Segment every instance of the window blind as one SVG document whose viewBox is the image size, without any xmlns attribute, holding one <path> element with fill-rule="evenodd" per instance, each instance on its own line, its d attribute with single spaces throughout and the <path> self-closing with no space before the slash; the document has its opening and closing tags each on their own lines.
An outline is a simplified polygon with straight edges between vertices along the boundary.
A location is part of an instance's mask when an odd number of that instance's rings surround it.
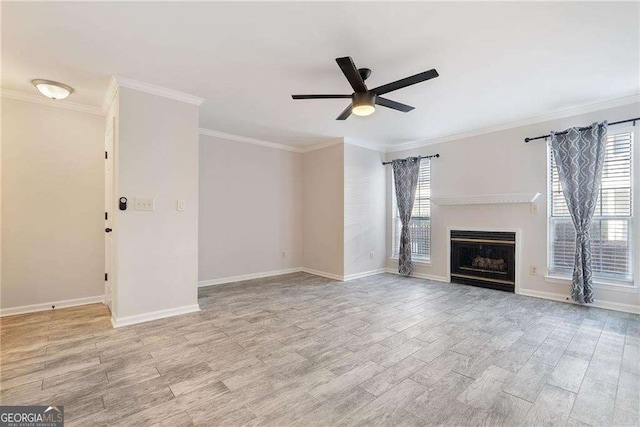
<svg viewBox="0 0 640 427">
<path fill-rule="evenodd" d="M 606 279 L 615 279 L 632 280 L 632 256 L 631 237 L 632 209 L 632 155 L 633 135 L 632 131 L 609 135 L 607 144 L 601 184 L 596 208 L 590 232 L 592 251 L 592 267 L 594 276 Z M 553 154 L 549 151 L 550 200 L 549 219 L 549 254 L 549 270 L 551 274 L 571 275 L 574 263 L 576 234 L 562 190 Z"/>
<path fill-rule="evenodd" d="M 412 218 L 409 226 L 411 237 L 412 256 L 417 259 L 426 260 L 430 259 L 430 171 L 430 161 L 426 159 L 421 160 L 414 205 L 412 213 Z M 395 193 L 395 188 L 393 188 L 393 215 L 394 219 L 392 252 L 394 256 L 398 256 L 401 224 L 398 214 Z"/>
</svg>

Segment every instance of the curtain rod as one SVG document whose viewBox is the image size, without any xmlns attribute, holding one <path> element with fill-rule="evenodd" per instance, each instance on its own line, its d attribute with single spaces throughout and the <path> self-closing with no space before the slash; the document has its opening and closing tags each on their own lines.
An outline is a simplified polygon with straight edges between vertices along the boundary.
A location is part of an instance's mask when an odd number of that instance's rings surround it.
<svg viewBox="0 0 640 427">
<path fill-rule="evenodd" d="M 436 155 L 422 156 L 417 156 L 418 159 L 423 159 L 438 158 L 441 156 L 438 154 L 434 154 Z M 382 165 L 385 165 L 390 164 L 394 161 L 390 161 L 386 162 L 382 162 Z M 393 159 L 396 160 L 400 160 L 398 159 Z M 410 156 L 409 158 L 411 158 Z"/>
<path fill-rule="evenodd" d="M 640 117 L 616 122 L 608 123 L 608 126 L 616 125 L 631 122 L 633 122 L 633 126 L 635 126 L 636 122 L 636 121 L 640 121 Z M 552 135 L 544 135 L 540 136 L 531 138 L 525 138 L 523 142 L 527 143 L 531 141 L 541 139 L 545 139 L 551 136 Z M 580 130 L 586 130 L 591 128 L 591 125 L 586 127 L 577 128 Z M 566 134 L 566 130 L 565 132 L 559 132 L 555 134 L 559 135 Z"/>
</svg>

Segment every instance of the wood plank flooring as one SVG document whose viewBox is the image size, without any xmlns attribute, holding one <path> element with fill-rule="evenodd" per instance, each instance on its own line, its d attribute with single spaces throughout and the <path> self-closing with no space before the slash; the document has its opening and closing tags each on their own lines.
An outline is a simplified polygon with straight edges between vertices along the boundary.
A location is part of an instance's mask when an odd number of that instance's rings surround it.
<svg viewBox="0 0 640 427">
<path fill-rule="evenodd" d="M 638 426 L 640 409 L 640 316 L 587 307 L 582 307 L 456 284 L 445 284 L 384 274 L 342 283 L 302 273 L 199 289 L 201 312 L 112 330 L 107 309 L 99 304 L 0 319 L 0 402 L 4 405 L 51 404 L 64 405 L 68 426 L 125 425 L 321 426 L 326 425 L 488 425 L 598 425 Z"/>
</svg>

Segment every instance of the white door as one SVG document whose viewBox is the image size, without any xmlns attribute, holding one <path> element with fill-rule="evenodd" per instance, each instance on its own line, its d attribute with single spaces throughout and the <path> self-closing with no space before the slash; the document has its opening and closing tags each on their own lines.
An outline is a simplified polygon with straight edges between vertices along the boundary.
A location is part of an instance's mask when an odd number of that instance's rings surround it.
<svg viewBox="0 0 640 427">
<path fill-rule="evenodd" d="M 105 137 L 105 303 L 112 311 L 112 299 L 111 276 L 112 270 L 111 266 L 112 250 L 112 239 L 113 209 L 114 205 L 113 200 L 113 185 L 114 173 L 113 169 L 114 141 L 114 132 L 115 118 L 107 126 Z"/>
</svg>

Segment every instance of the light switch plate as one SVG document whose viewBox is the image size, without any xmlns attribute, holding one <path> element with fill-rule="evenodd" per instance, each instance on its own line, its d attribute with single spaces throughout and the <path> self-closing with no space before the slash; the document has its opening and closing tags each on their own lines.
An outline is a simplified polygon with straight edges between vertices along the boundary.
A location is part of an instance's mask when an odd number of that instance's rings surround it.
<svg viewBox="0 0 640 427">
<path fill-rule="evenodd" d="M 181 212 L 185 210 L 185 201 L 183 200 L 177 200 L 177 211 L 179 211 Z"/>
<path fill-rule="evenodd" d="M 153 211 L 154 209 L 154 199 L 152 198 L 134 198 L 134 210 L 139 211 Z"/>
</svg>

